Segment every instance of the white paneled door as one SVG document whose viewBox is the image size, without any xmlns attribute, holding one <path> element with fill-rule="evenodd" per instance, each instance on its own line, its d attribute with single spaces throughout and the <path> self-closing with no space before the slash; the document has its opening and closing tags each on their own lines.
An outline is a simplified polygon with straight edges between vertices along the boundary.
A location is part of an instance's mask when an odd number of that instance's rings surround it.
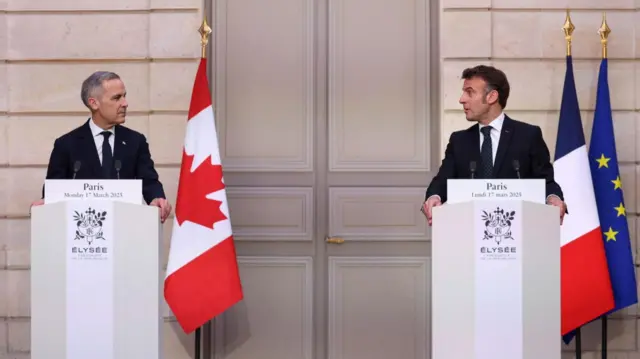
<svg viewBox="0 0 640 359">
<path fill-rule="evenodd" d="M 211 344 L 216 359 L 429 359 L 430 257 L 429 230 L 419 209 L 427 185 L 439 163 L 439 69 L 437 59 L 437 5 L 424 0 L 214 0 L 207 11 L 213 30 L 210 53 L 212 86 L 230 206 L 246 299 L 216 321 Z"/>
</svg>

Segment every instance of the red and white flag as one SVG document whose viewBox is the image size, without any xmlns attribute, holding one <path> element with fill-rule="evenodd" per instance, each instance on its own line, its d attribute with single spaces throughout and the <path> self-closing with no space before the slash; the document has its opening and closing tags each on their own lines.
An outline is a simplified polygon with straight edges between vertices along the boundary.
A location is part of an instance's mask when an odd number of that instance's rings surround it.
<svg viewBox="0 0 640 359">
<path fill-rule="evenodd" d="M 206 72 L 206 59 L 202 57 L 196 74 L 188 116 L 175 210 L 175 215 L 164 288 L 165 300 L 185 332 L 190 333 L 238 302 L 243 298 L 223 176 L 213 110 Z"/>
</svg>

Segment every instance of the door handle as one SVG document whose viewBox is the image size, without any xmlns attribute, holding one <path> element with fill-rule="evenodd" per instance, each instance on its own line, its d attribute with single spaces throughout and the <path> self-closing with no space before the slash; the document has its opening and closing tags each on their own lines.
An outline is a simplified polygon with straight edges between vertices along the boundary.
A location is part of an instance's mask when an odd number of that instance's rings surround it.
<svg viewBox="0 0 640 359">
<path fill-rule="evenodd" d="M 327 237 L 326 240 L 327 243 L 334 244 L 340 244 L 344 243 L 344 239 L 340 237 Z"/>
</svg>

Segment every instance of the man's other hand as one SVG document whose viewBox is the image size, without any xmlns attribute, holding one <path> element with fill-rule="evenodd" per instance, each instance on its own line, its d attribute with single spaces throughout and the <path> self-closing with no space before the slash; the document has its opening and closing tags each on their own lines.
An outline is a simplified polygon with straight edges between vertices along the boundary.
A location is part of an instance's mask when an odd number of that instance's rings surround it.
<svg viewBox="0 0 640 359">
<path fill-rule="evenodd" d="M 29 216 L 31 216 L 31 208 L 35 206 L 39 206 L 44 205 L 44 199 L 40 199 L 31 203 L 29 210 Z"/>
<path fill-rule="evenodd" d="M 427 218 L 429 226 L 433 225 L 432 224 L 432 208 L 438 206 L 442 205 L 441 199 L 439 196 L 435 195 L 430 197 L 424 202 L 423 207 L 423 211 L 424 213 Z"/>
<path fill-rule="evenodd" d="M 166 199 L 162 198 L 156 198 L 149 204 L 152 206 L 156 206 L 160 208 L 160 211 L 161 223 L 164 223 L 167 218 L 171 212 L 172 208 L 171 205 Z"/>
<path fill-rule="evenodd" d="M 547 198 L 547 204 L 555 206 L 559 208 L 560 212 L 560 223 L 562 226 L 564 216 L 567 210 L 567 208 L 565 202 L 561 200 L 558 196 L 552 195 Z"/>
</svg>

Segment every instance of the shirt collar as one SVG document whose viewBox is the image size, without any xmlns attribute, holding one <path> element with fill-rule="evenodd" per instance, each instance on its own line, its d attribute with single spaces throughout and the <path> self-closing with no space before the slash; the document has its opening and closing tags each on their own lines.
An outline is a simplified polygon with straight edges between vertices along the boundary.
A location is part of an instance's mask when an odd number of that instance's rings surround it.
<svg viewBox="0 0 640 359">
<path fill-rule="evenodd" d="M 490 126 L 495 130 L 496 130 L 500 133 L 502 128 L 505 116 L 504 112 L 503 111 L 500 115 L 487 125 L 479 124 L 480 131 L 483 127 Z"/>
<path fill-rule="evenodd" d="M 92 118 L 90 118 L 89 121 L 89 126 L 91 130 L 91 132 L 94 138 L 95 137 L 101 135 L 102 131 L 103 133 L 105 130 L 101 128 L 95 124 Z M 114 127 L 111 128 L 106 131 L 107 131 L 111 132 L 113 136 L 115 134 Z"/>
</svg>

